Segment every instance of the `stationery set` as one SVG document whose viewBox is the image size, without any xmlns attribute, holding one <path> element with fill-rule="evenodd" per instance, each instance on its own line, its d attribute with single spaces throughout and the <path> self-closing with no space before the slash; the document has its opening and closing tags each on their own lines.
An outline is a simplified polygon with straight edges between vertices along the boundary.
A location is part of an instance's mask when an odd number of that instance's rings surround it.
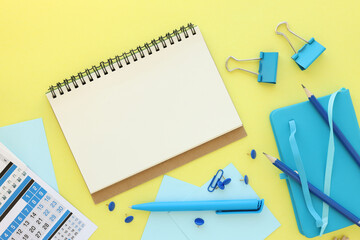
<svg viewBox="0 0 360 240">
<path fill-rule="evenodd" d="M 59 123 L 93 200 L 97 204 L 238 140 L 246 136 L 246 132 L 197 25 L 189 24 L 137 47 L 114 56 L 50 86 L 46 96 Z M 360 181 L 360 146 L 360 131 L 349 90 L 342 89 L 330 95 L 317 99 L 304 87 L 309 101 L 277 109 L 270 114 L 270 120 L 281 160 L 265 154 L 272 163 L 285 173 L 280 176 L 286 180 L 296 219 L 300 233 L 310 238 L 346 227 L 354 223 L 360 226 L 360 209 L 353 200 L 360 198 L 360 191 L 357 185 Z M 0 129 L 0 155 L 0 239 L 88 239 L 96 229 L 95 225 L 58 194 L 56 181 L 41 119 Z M 142 239 L 188 239 L 232 239 L 240 234 L 248 239 L 264 239 L 281 225 L 249 185 L 241 181 L 242 176 L 231 163 L 221 171 L 228 176 L 225 184 L 219 180 L 208 192 L 215 179 L 210 180 L 200 188 L 165 175 L 155 202 L 134 204 L 131 209 L 151 211 Z M 261 52 L 259 58 L 239 59 L 232 56 L 228 57 L 225 66 L 228 71 L 241 70 L 257 75 L 258 82 L 276 84 L 279 52 Z M 306 70 L 326 49 L 313 38 L 307 40 L 291 31 L 287 22 L 280 22 L 274 31 L 286 39 L 295 53 L 292 58 L 302 71 Z M 253 72 L 239 67 L 229 68 L 227 63 L 231 61 L 259 61 L 259 71 Z M 296 50 L 286 35 L 277 29 L 282 25 L 286 25 L 288 31 L 306 43 L 301 49 Z M 29 142 L 36 142 L 37 146 L 29 150 Z M 32 161 L 37 157 L 43 161 Z"/>
</svg>

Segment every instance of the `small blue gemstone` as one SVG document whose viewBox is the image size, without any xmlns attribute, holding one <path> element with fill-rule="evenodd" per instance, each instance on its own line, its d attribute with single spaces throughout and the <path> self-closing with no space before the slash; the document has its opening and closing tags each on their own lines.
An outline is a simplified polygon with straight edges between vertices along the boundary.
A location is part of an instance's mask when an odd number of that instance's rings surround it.
<svg viewBox="0 0 360 240">
<path fill-rule="evenodd" d="M 113 201 L 109 203 L 108 206 L 109 211 L 113 211 L 115 208 L 115 204 Z"/>
<path fill-rule="evenodd" d="M 134 217 L 133 216 L 129 216 L 125 218 L 125 223 L 129 223 L 133 221 Z"/>
<path fill-rule="evenodd" d="M 256 155 L 256 150 L 252 149 L 254 150 L 251 150 L 251 154 L 250 154 L 252 159 L 255 159 L 257 154 Z"/>
<path fill-rule="evenodd" d="M 205 221 L 201 218 L 196 218 L 195 221 L 194 221 L 197 226 L 199 226 L 203 225 Z"/>
</svg>

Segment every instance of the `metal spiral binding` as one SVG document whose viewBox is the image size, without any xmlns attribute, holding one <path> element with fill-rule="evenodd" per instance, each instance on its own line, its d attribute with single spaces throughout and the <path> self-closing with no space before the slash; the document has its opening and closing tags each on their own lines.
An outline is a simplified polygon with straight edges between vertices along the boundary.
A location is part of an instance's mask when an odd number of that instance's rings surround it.
<svg viewBox="0 0 360 240">
<path fill-rule="evenodd" d="M 109 58 L 107 62 L 101 61 L 98 67 L 94 65 L 91 69 L 87 69 L 83 72 L 79 72 L 76 76 L 71 76 L 70 80 L 66 79 L 62 82 L 58 82 L 55 86 L 51 85 L 49 88 L 49 92 L 51 92 L 53 98 L 57 97 L 56 89 L 58 92 L 58 94 L 63 95 L 65 91 L 70 92 L 72 88 L 76 88 L 87 83 L 84 77 L 87 77 L 89 82 L 95 81 L 91 73 L 95 74 L 96 78 L 101 78 L 100 69 L 105 76 L 110 72 L 107 69 L 108 66 L 112 72 L 116 70 L 114 62 L 116 63 L 119 69 L 124 66 L 121 61 L 125 62 L 127 66 L 131 63 L 129 57 L 135 62 L 139 59 L 136 55 L 138 53 L 141 59 L 145 57 L 145 51 L 150 55 L 154 52 L 150 47 L 154 47 L 157 53 L 160 49 L 159 45 L 163 47 L 163 48 L 167 48 L 168 45 L 166 41 L 172 45 L 175 43 L 174 39 L 178 41 L 178 42 L 182 41 L 181 32 L 185 38 L 188 38 L 189 36 L 188 30 L 190 30 L 192 35 L 196 35 L 196 32 L 193 24 L 189 23 L 187 27 L 183 26 L 178 30 L 175 29 L 172 33 L 168 33 L 164 36 L 160 36 L 157 40 L 153 39 L 150 43 L 146 43 L 142 46 L 138 46 L 136 49 L 132 49 L 128 52 L 124 52 L 121 56 L 116 56 L 113 58 Z M 76 81 L 80 81 L 81 85 Z"/>
</svg>

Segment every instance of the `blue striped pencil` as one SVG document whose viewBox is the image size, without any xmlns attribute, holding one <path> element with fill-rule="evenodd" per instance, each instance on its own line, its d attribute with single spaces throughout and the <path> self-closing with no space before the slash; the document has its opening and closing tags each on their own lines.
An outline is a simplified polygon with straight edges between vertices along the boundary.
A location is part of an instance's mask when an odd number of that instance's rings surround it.
<svg viewBox="0 0 360 240">
<path fill-rule="evenodd" d="M 359 166 L 360 166 L 360 156 L 356 151 L 352 145 L 345 136 L 339 128 L 335 123 L 333 120 L 333 127 L 335 135 L 338 137 L 340 141 L 350 154 Z M 314 95 L 303 85 L 302 86 L 307 96 L 312 105 L 314 106 L 317 111 L 325 121 L 328 125 L 328 114 L 327 112 L 322 106 Z"/>
<path fill-rule="evenodd" d="M 308 187 L 311 193 L 312 193 L 317 197 L 326 203 L 352 222 L 358 226 L 360 227 L 360 219 L 348 210 L 346 209 L 327 195 L 314 186 L 309 182 L 308 183 Z M 276 167 L 292 178 L 297 182 L 301 184 L 300 178 L 298 174 L 284 163 L 274 157 L 269 155 L 265 153 L 263 153 Z"/>
</svg>

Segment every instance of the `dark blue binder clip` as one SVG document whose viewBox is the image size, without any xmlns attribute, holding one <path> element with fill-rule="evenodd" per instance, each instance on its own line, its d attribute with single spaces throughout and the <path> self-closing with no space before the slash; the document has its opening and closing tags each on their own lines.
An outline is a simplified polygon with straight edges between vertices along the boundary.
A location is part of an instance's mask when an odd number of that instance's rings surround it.
<svg viewBox="0 0 360 240">
<path fill-rule="evenodd" d="M 219 181 L 220 181 L 223 176 L 223 172 L 224 173 L 222 169 L 219 169 L 216 174 L 211 181 L 209 187 L 208 185 L 208 190 L 209 192 L 213 192 L 218 186 Z"/>
<path fill-rule="evenodd" d="M 325 47 L 320 44 L 313 38 L 312 38 L 308 41 L 296 34 L 292 31 L 290 30 L 287 22 L 282 22 L 277 25 L 277 26 L 275 30 L 276 34 L 281 35 L 288 41 L 291 47 L 295 53 L 292 57 L 292 58 L 300 68 L 302 70 L 306 70 L 326 49 Z M 297 52 L 286 35 L 283 33 L 278 31 L 279 26 L 283 24 L 286 24 L 287 30 L 292 34 L 297 37 L 306 42 L 306 44 Z"/>
<path fill-rule="evenodd" d="M 231 72 L 235 70 L 241 70 L 254 74 L 258 76 L 258 82 L 270 83 L 275 84 L 276 82 L 277 69 L 278 59 L 278 52 L 260 52 L 260 56 L 259 58 L 247 59 L 236 59 L 235 57 L 231 56 L 227 58 L 225 66 L 228 71 Z M 227 65 L 230 58 L 235 60 L 236 61 L 246 61 L 259 60 L 259 73 L 257 73 L 241 68 L 239 68 L 229 69 Z"/>
</svg>

